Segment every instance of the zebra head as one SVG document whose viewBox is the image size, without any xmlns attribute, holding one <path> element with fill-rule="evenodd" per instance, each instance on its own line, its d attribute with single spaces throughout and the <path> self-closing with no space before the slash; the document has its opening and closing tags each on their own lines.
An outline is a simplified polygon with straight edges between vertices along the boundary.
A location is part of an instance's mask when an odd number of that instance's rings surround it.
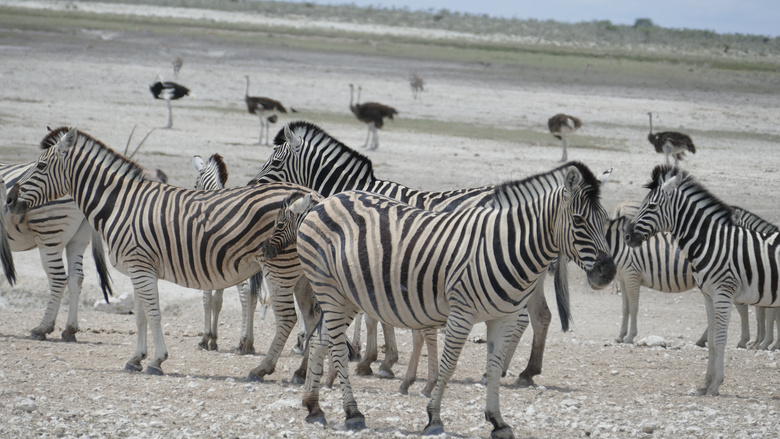
<svg viewBox="0 0 780 439">
<path fill-rule="evenodd" d="M 297 194 L 291 195 L 284 200 L 276 218 L 274 230 L 271 235 L 263 244 L 263 251 L 265 259 L 274 259 L 281 251 L 297 242 L 297 233 L 300 226 L 306 216 L 322 199 L 315 191 L 305 195 Z"/>
<path fill-rule="evenodd" d="M 653 171 L 651 180 L 645 187 L 651 190 L 644 199 L 635 216 L 626 229 L 626 243 L 632 247 L 637 247 L 650 237 L 658 233 L 672 231 L 673 226 L 674 212 L 676 208 L 677 190 L 685 175 L 679 168 L 668 165 L 659 165 Z"/>
<path fill-rule="evenodd" d="M 564 172 L 563 200 L 556 224 L 557 234 L 559 241 L 560 250 L 567 258 L 575 261 L 587 274 L 589 284 L 595 289 L 601 289 L 610 284 L 616 275 L 616 268 L 603 231 L 609 218 L 599 199 L 599 182 L 585 165 L 575 162 L 573 166 L 566 166 Z"/>
<path fill-rule="evenodd" d="M 194 186 L 196 190 L 214 190 L 224 188 L 228 178 L 227 168 L 220 154 L 213 154 L 207 163 L 201 157 L 197 155 L 193 157 L 193 165 L 198 174 Z"/>
<path fill-rule="evenodd" d="M 283 130 L 279 132 L 274 141 L 275 145 L 272 153 L 257 175 L 249 182 L 250 185 L 254 184 L 272 182 L 293 182 L 302 184 L 297 175 L 295 175 L 290 171 L 297 168 L 296 164 L 299 157 L 300 149 L 303 143 L 302 137 L 292 132 L 290 125 L 286 125 Z"/>
<path fill-rule="evenodd" d="M 70 181 L 65 178 L 66 156 L 71 149 L 76 143 L 79 133 L 76 128 L 60 128 L 49 133 L 42 142 L 41 146 L 44 150 L 34 165 L 19 179 L 10 192 L 8 198 L 8 204 L 20 209 L 36 207 L 64 196 L 70 193 Z"/>
</svg>

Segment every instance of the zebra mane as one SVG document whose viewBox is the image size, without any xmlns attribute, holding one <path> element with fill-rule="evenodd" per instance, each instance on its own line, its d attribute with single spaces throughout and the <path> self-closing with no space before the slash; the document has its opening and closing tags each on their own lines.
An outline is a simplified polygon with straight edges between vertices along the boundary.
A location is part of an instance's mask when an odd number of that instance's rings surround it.
<svg viewBox="0 0 780 439">
<path fill-rule="evenodd" d="M 738 225 L 733 222 L 734 216 L 734 207 L 721 200 L 711 192 L 686 171 L 678 167 L 671 165 L 658 165 L 653 170 L 651 180 L 644 187 L 652 191 L 660 187 L 662 183 L 662 179 L 666 180 L 670 177 L 676 176 L 680 179 L 679 188 L 684 186 L 696 195 L 697 203 L 704 203 L 711 207 L 715 207 L 715 212 L 711 212 L 710 214 L 722 212 L 724 222 L 731 225 Z"/>
<path fill-rule="evenodd" d="M 226 164 L 225 164 L 221 155 L 216 153 L 210 157 L 209 161 L 215 163 L 217 167 L 217 171 L 221 184 L 223 187 L 226 185 L 228 178 L 228 173 Z"/>
<path fill-rule="evenodd" d="M 557 187 L 563 184 L 563 178 L 566 170 L 571 166 L 576 167 L 579 171 L 583 178 L 583 186 L 584 195 L 592 202 L 598 203 L 600 200 L 600 182 L 586 165 L 577 161 L 572 161 L 558 167 L 548 172 L 534 175 L 521 180 L 512 181 L 506 182 L 496 186 L 493 191 L 493 197 L 499 206 L 512 206 L 516 204 L 517 192 L 527 193 L 530 198 L 535 198 L 537 193 L 544 192 L 552 187 Z"/>
<path fill-rule="evenodd" d="M 78 129 L 78 139 L 83 141 L 81 148 L 85 149 L 89 148 L 94 150 L 89 152 L 89 155 L 94 156 L 103 152 L 103 156 L 102 160 L 105 166 L 110 166 L 129 178 L 140 179 L 146 179 L 144 168 L 130 159 L 116 152 L 110 148 L 101 141 Z M 47 150 L 56 145 L 66 133 L 70 131 L 71 127 L 64 126 L 51 130 L 42 140 L 39 147 L 43 150 Z M 87 147 L 87 143 L 92 144 Z"/>
<path fill-rule="evenodd" d="M 368 157 L 349 147 L 332 136 L 318 126 L 312 123 L 304 121 L 295 121 L 288 124 L 290 131 L 303 138 L 305 147 L 310 148 L 331 148 L 337 150 L 340 155 L 345 155 L 351 161 L 355 161 L 359 162 L 361 166 L 369 170 L 371 179 L 374 179 L 373 168 L 372 162 Z M 281 145 L 285 143 L 284 129 L 281 129 L 277 134 L 274 140 L 274 145 Z M 318 137 L 327 139 L 324 145 L 319 142 L 313 146 L 306 140 Z"/>
</svg>

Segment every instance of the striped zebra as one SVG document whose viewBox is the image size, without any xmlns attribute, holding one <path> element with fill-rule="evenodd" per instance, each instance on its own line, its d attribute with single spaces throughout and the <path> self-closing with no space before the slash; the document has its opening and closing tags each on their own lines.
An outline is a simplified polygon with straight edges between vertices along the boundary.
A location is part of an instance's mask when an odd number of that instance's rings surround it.
<svg viewBox="0 0 780 439">
<path fill-rule="evenodd" d="M 627 230 L 627 244 L 637 247 L 651 236 L 661 232 L 670 232 L 695 270 L 694 276 L 704 295 L 708 318 L 708 361 L 705 380 L 698 393 L 717 396 L 724 377 L 724 357 L 728 326 L 732 303 L 739 303 L 767 307 L 779 307 L 778 284 L 780 268 L 778 261 L 780 249 L 775 235 L 766 235 L 735 224 L 733 207 L 724 203 L 686 172 L 676 167 L 665 165 L 654 168 L 650 183 L 646 186 L 650 191 Z"/>
<path fill-rule="evenodd" d="M 45 340 L 47 335 L 54 331 L 56 319 L 66 286 L 69 294 L 69 302 L 67 323 L 61 334 L 62 341 L 77 342 L 76 335 L 78 331 L 78 307 L 83 281 L 83 255 L 90 241 L 101 288 L 106 301 L 112 292 L 102 239 L 92 228 L 71 197 L 67 196 L 19 213 L 8 210 L 3 214 L 11 250 L 19 252 L 38 248 L 42 264 L 48 280 L 49 288 L 49 297 L 43 317 L 39 325 L 31 330 L 31 338 L 38 340 Z M 0 175 L 6 181 L 2 189 L 10 188 L 24 175 L 36 166 L 36 162 L 18 164 L 0 164 Z M 43 140 L 40 147 L 47 148 L 56 143 L 64 133 L 51 131 Z M 63 251 L 67 259 L 67 270 L 63 258 Z"/>
<path fill-rule="evenodd" d="M 431 192 L 415 190 L 396 183 L 375 178 L 371 160 L 345 145 L 314 124 L 298 121 L 286 126 L 276 135 L 274 151 L 252 182 L 264 183 L 281 181 L 295 183 L 310 188 L 325 197 L 347 190 L 363 190 L 393 198 L 419 208 L 434 211 L 445 211 L 486 205 L 492 198 L 494 186 L 490 186 L 442 192 Z M 531 322 L 534 329 L 534 341 L 528 365 L 518 378 L 518 383 L 533 384 L 533 376 L 540 374 L 547 331 L 551 318 L 544 295 L 543 280 L 539 284 L 539 300 L 530 301 Z M 371 363 L 376 360 L 376 321 L 367 315 L 368 338 L 366 355 L 357 367 L 358 374 L 371 374 Z M 386 331 L 387 354 L 379 370 L 379 376 L 393 377 L 392 364 L 398 359 L 392 328 Z M 404 394 L 408 388 L 408 381 L 415 374 L 408 370 L 406 377 L 399 390 Z M 429 349 L 435 349 L 435 338 L 426 337 Z M 519 325 L 528 324 L 528 315 L 520 315 Z M 415 338 L 419 343 L 421 339 L 419 334 Z M 561 285 L 566 283 L 555 280 Z M 420 346 L 414 348 L 417 353 Z"/>
<path fill-rule="evenodd" d="M 154 342 L 154 354 L 146 368 L 147 374 L 162 374 L 161 365 L 168 355 L 163 336 L 157 284 L 158 279 L 167 280 L 188 288 L 218 289 L 237 284 L 262 270 L 262 244 L 272 230 L 274 220 L 282 201 L 292 193 L 304 191 L 301 187 L 284 183 L 208 191 L 197 191 L 144 180 L 140 166 L 107 148 L 103 143 L 75 129 L 61 128 L 52 132 L 50 137 L 65 133 L 54 146 L 50 140 L 42 143 L 47 146 L 33 167 L 18 180 L 12 192 L 16 204 L 33 207 L 69 194 L 93 226 L 108 243 L 110 261 L 122 273 L 130 276 L 134 288 L 137 335 L 135 352 L 125 365 L 126 370 L 142 371 L 141 361 L 147 356 L 147 318 Z"/>
<path fill-rule="evenodd" d="M 494 425 L 492 436 L 512 437 L 512 429 L 502 419 L 499 408 L 498 387 L 507 343 L 517 323 L 518 315 L 530 298 L 540 277 L 560 253 L 572 259 L 585 270 L 592 288 L 603 288 L 614 279 L 615 268 L 602 231 L 608 216 L 599 201 L 599 182 L 586 166 L 575 162 L 521 181 L 505 183 L 495 187 L 486 206 L 443 212 L 423 210 L 384 196 L 362 191 L 347 191 L 325 199 L 306 216 L 297 234 L 297 247 L 301 263 L 323 313 L 318 330 L 310 339 L 311 349 L 303 403 L 309 411 L 306 421 L 325 423 L 325 417 L 319 405 L 319 384 L 327 341 L 342 387 L 347 429 L 361 429 L 366 425 L 352 393 L 347 371 L 346 330 L 359 309 L 390 326 L 417 329 L 446 327 L 445 342 L 435 386 L 427 409 L 430 420 L 423 434 L 439 434 L 444 431 L 440 415 L 443 392 L 454 371 L 459 356 L 474 323 L 484 321 L 488 326 L 486 419 Z"/>
<path fill-rule="evenodd" d="M 14 264 L 13 257 L 6 228 L 6 195 L 7 197 L 6 185 L 1 173 L 0 176 L 0 263 L 2 264 L 4 274 L 9 285 L 13 285 L 16 281 L 15 265 Z"/>
</svg>

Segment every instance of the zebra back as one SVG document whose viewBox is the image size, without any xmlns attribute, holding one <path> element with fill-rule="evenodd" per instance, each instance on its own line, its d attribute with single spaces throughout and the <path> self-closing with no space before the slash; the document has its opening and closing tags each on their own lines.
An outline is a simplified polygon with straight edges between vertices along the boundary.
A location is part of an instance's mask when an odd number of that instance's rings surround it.
<svg viewBox="0 0 780 439">
<path fill-rule="evenodd" d="M 738 206 L 733 206 L 732 221 L 738 226 L 747 228 L 766 235 L 778 233 L 780 229 L 774 224 L 745 209 Z"/>
</svg>

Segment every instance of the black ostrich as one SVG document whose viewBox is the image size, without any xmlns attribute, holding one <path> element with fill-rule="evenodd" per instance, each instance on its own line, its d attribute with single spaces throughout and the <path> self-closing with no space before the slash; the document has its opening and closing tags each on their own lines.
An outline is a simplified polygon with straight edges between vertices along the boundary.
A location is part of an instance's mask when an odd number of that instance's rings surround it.
<svg viewBox="0 0 780 439">
<path fill-rule="evenodd" d="M 397 110 L 392 107 L 375 102 L 359 103 L 360 97 L 360 92 L 363 88 L 359 88 L 358 97 L 358 103 L 353 105 L 354 85 L 350 83 L 350 109 L 360 121 L 367 124 L 368 130 L 366 141 L 363 147 L 367 147 L 372 150 L 377 149 L 379 145 L 378 136 L 378 129 L 383 127 L 385 118 L 393 119 L 394 115 L 398 114 Z"/>
<path fill-rule="evenodd" d="M 190 90 L 188 88 L 173 82 L 163 81 L 158 73 L 154 83 L 150 85 L 150 90 L 155 99 L 161 99 L 167 101 L 168 111 L 168 121 L 165 128 L 172 128 L 172 116 L 171 101 L 179 99 L 190 94 Z"/>
<path fill-rule="evenodd" d="M 677 132 L 666 132 L 652 133 L 652 112 L 648 112 L 650 125 L 650 131 L 648 135 L 649 142 L 654 145 L 656 152 L 665 154 L 666 164 L 670 164 L 669 158 L 670 154 L 674 156 L 675 166 L 685 157 L 685 152 L 689 152 L 695 154 L 696 150 L 691 138 L 685 134 Z"/>
<path fill-rule="evenodd" d="M 259 118 L 261 128 L 259 137 L 258 144 L 263 144 L 263 131 L 266 135 L 265 144 L 269 146 L 269 132 L 271 123 L 275 123 L 278 119 L 276 112 L 283 113 L 287 113 L 286 109 L 279 101 L 266 97 L 256 97 L 248 95 L 250 83 L 248 74 L 246 80 L 245 100 L 247 107 L 247 111 L 251 114 L 256 114 Z"/>
<path fill-rule="evenodd" d="M 583 125 L 579 118 L 561 113 L 559 113 L 548 119 L 548 127 L 552 135 L 562 141 L 563 145 L 563 153 L 561 162 L 567 162 L 567 138 L 566 136 L 575 132 Z"/>
</svg>

